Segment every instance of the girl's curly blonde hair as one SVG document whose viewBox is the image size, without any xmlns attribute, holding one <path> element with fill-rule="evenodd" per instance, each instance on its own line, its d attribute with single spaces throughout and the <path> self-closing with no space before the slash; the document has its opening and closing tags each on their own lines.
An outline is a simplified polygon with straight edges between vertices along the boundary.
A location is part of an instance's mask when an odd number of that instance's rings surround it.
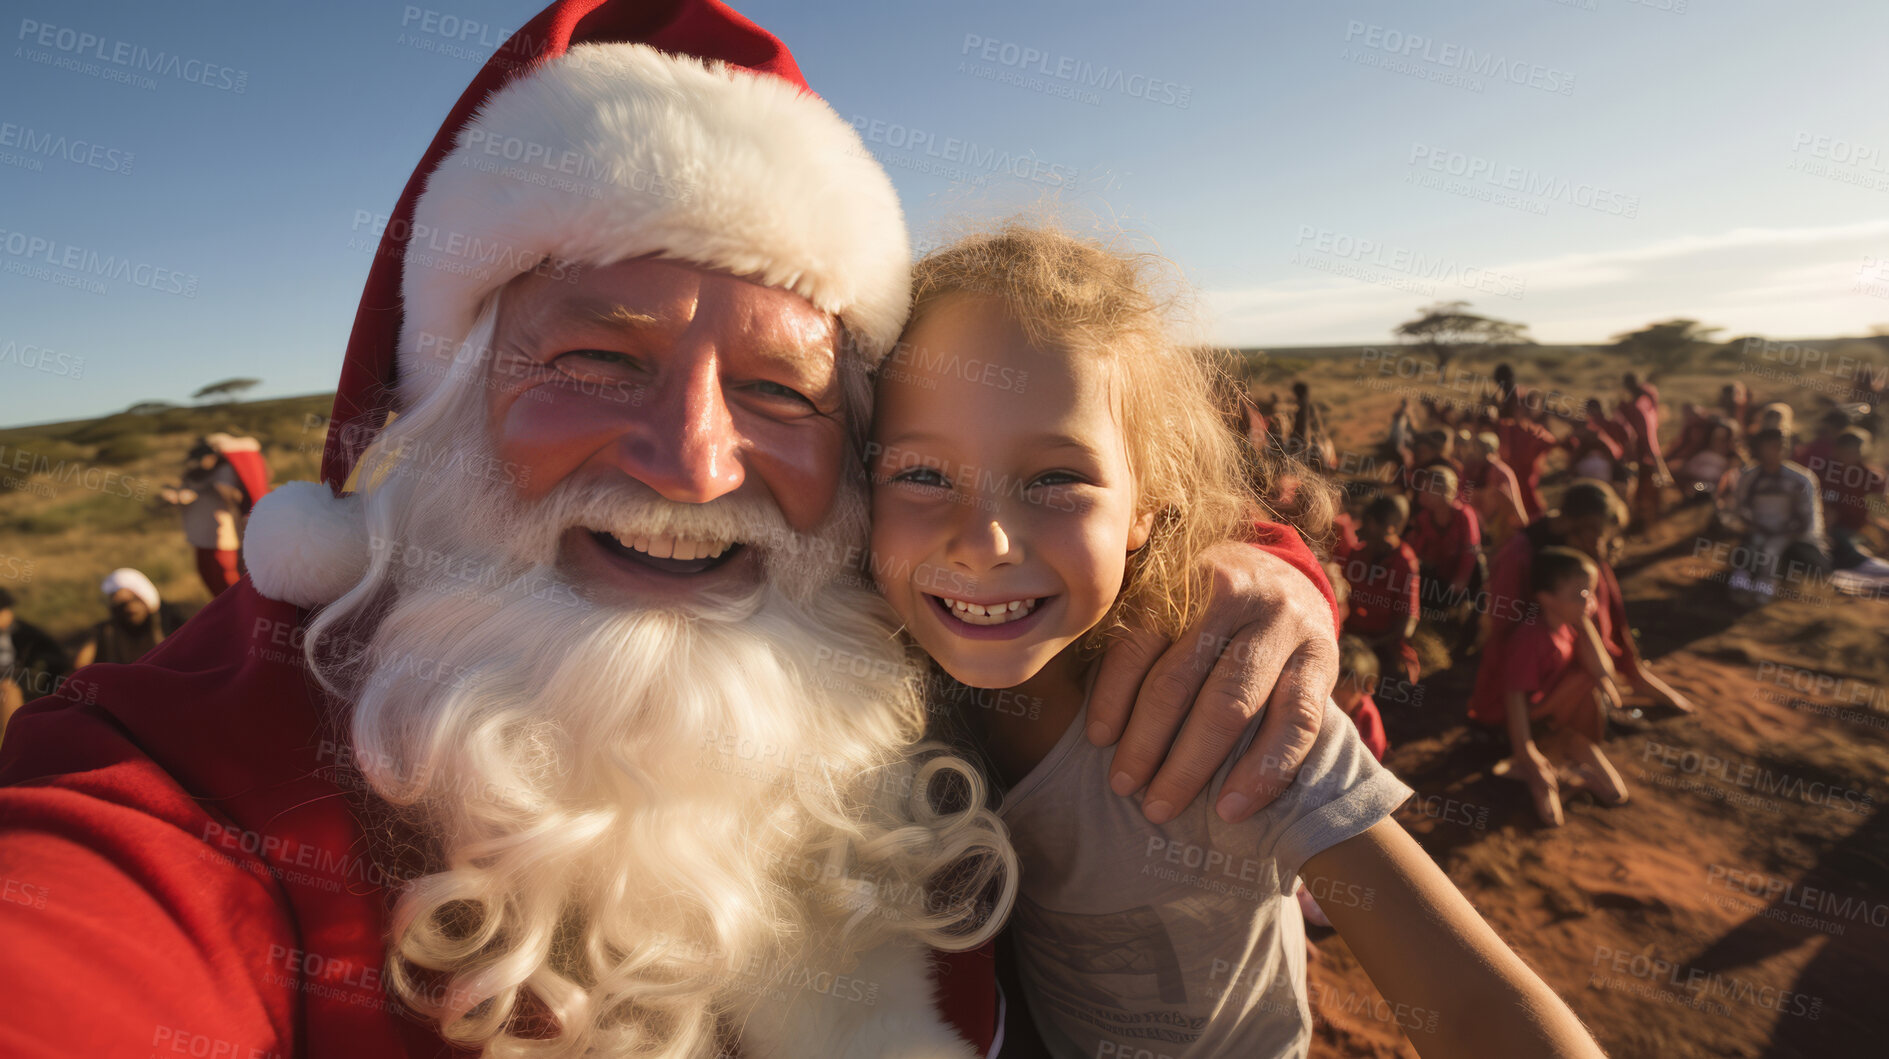
<svg viewBox="0 0 1889 1059">
<path fill-rule="evenodd" d="M 1148 542 L 1132 559 L 1117 602 L 1088 640 L 1094 647 L 1132 613 L 1138 624 L 1175 639 L 1197 618 L 1207 602 L 1207 585 L 1195 566 L 1203 550 L 1221 542 L 1250 538 L 1254 519 L 1278 520 L 1254 485 L 1274 481 L 1261 454 L 1233 431 L 1218 398 L 1228 392 L 1227 374 L 1210 353 L 1182 344 L 1172 326 L 1184 291 L 1173 266 L 1158 254 L 1119 250 L 1048 224 L 1012 220 L 991 232 L 969 235 L 927 255 L 915 265 L 911 327 L 950 295 L 975 294 L 996 298 L 1037 348 L 1105 359 L 1113 372 L 1113 390 L 1135 486 L 1137 510 L 1156 515 Z"/>
</svg>

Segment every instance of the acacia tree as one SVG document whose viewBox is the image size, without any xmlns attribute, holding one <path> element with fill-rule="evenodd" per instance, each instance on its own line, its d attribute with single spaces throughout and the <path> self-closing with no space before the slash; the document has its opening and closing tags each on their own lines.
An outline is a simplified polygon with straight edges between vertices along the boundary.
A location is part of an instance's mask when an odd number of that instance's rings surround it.
<svg viewBox="0 0 1889 1059">
<path fill-rule="evenodd" d="M 1469 311 L 1469 302 L 1449 300 L 1423 308 L 1417 317 L 1398 326 L 1394 332 L 1400 339 L 1412 342 L 1429 354 L 1436 362 L 1440 376 L 1446 377 L 1449 363 L 1461 354 L 1473 351 L 1500 357 L 1516 346 L 1535 343 L 1526 335 L 1527 325 L 1488 317 Z"/>
<path fill-rule="evenodd" d="M 1698 353 L 1717 344 L 1712 337 L 1723 329 L 1704 326 L 1692 319 L 1675 318 L 1653 323 L 1637 331 L 1617 335 L 1611 348 L 1646 369 L 1645 374 L 1650 377 L 1671 372 L 1689 361 Z"/>
<path fill-rule="evenodd" d="M 201 401 L 213 398 L 220 398 L 225 402 L 233 401 L 237 395 L 250 389 L 259 384 L 261 380 L 253 378 L 231 378 L 204 386 L 191 395 L 191 399 Z"/>
</svg>

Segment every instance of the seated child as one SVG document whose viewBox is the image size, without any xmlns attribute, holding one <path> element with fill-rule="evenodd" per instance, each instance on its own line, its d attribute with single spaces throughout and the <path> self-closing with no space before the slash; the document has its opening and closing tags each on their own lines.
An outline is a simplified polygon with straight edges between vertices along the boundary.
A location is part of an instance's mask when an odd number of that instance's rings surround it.
<svg viewBox="0 0 1889 1059">
<path fill-rule="evenodd" d="M 938 250 L 916 265 L 914 307 L 903 342 L 923 354 L 879 378 L 871 450 L 873 571 L 912 638 L 950 678 L 975 688 L 1003 689 L 1026 710 L 962 705 L 942 712 L 1005 790 L 1001 809 L 1023 871 L 1011 934 L 1027 1011 L 1052 1056 L 1141 1054 L 1305 1056 L 1309 1043 L 1303 923 L 1294 894 L 1302 877 L 1389 1001 L 1441 1013 L 1423 1050 L 1465 1056 L 1600 1055 L 1563 1003 L 1506 948 L 1390 814 L 1411 792 L 1376 762 L 1334 704 L 1292 788 L 1245 822 L 1229 825 L 1211 809 L 1232 765 L 1223 766 L 1206 797 L 1155 822 L 1131 801 L 1109 795 L 1111 753 L 1084 736 L 1097 649 L 1129 619 L 1179 637 L 1206 604 L 1197 562 L 1201 550 L 1246 535 L 1260 500 L 1244 485 L 1234 438 L 1213 407 L 1205 363 L 1174 337 L 1147 279 L 1148 262 L 1058 232 L 1013 226 Z M 1028 387 L 993 384 L 1028 372 Z"/>
<path fill-rule="evenodd" d="M 1728 492 L 1738 470 L 1744 463 L 1738 449 L 1739 435 L 1728 419 L 1708 419 L 1704 438 L 1700 445 L 1676 464 L 1674 474 L 1684 498 L 1717 500 Z"/>
<path fill-rule="evenodd" d="M 1478 513 L 1459 497 L 1459 478 L 1450 468 L 1438 466 L 1422 473 L 1418 480 L 1421 487 L 1417 495 L 1417 509 L 1413 514 L 1405 540 L 1418 559 L 1424 602 L 1434 609 L 1456 614 L 1470 599 L 1471 590 L 1480 586 L 1478 577 L 1481 539 Z"/>
<path fill-rule="evenodd" d="M 1876 558 L 1864 540 L 1863 531 L 1874 521 L 1881 525 L 1882 519 L 1871 512 L 1871 497 L 1882 495 L 1885 489 L 1885 477 L 1882 471 L 1864 463 L 1864 454 L 1870 443 L 1869 433 L 1860 428 L 1845 428 L 1833 441 L 1827 458 L 1814 455 L 1807 468 L 1821 483 L 1827 533 L 1835 569 L 1852 569 Z"/>
<path fill-rule="evenodd" d="M 1415 684 L 1421 676 L 1420 657 L 1410 641 L 1421 617 L 1419 563 L 1416 555 L 1400 537 L 1408 521 L 1409 504 L 1401 495 L 1387 494 L 1377 497 L 1363 510 L 1359 532 L 1360 547 L 1333 556 L 1340 563 L 1349 588 L 1349 602 L 1342 630 L 1366 640 L 1378 655 L 1383 672 Z"/>
<path fill-rule="evenodd" d="M 1570 547 L 1550 546 L 1536 554 L 1530 572 L 1531 600 L 1540 608 L 1534 620 L 1516 628 L 1503 655 L 1486 657 L 1484 665 L 1501 665 L 1511 755 L 1495 771 L 1529 785 L 1543 823 L 1559 827 L 1564 821 L 1560 792 L 1565 788 L 1589 790 L 1604 805 L 1623 805 L 1629 797 L 1623 781 L 1598 747 L 1605 733 L 1607 707 L 1621 702 L 1614 670 L 1591 624 L 1598 607 L 1599 567 L 1590 557 Z M 1566 770 L 1557 770 L 1555 758 L 1567 762 Z"/>
<path fill-rule="evenodd" d="M 1355 725 L 1367 749 L 1381 762 L 1388 749 L 1387 735 L 1373 693 L 1380 679 L 1380 669 L 1376 656 L 1367 643 L 1353 634 L 1340 637 L 1339 648 L 1339 678 L 1332 694 L 1333 701 Z"/>
<path fill-rule="evenodd" d="M 1492 430 L 1485 430 L 1469 436 L 1463 447 L 1465 453 L 1462 492 L 1477 514 L 1484 541 L 1492 553 L 1529 522 L 1521 497 L 1521 489 L 1515 473 L 1499 456 L 1500 441 Z"/>
</svg>

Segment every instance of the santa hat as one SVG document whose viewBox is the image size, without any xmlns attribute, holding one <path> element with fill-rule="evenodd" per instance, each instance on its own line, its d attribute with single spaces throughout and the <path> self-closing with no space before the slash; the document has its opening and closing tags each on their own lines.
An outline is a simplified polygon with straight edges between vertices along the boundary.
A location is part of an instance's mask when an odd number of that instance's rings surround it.
<svg viewBox="0 0 1889 1059">
<path fill-rule="evenodd" d="M 857 348 L 873 362 L 895 341 L 908 309 L 909 248 L 896 193 L 851 126 L 809 89 L 784 44 L 717 0 L 559 0 L 520 29 L 487 63 L 460 99 L 414 172 L 385 228 L 350 339 L 323 463 L 323 479 L 338 490 L 390 407 L 411 404 L 443 378 L 485 299 L 527 270 L 558 277 L 639 256 L 655 255 L 742 274 L 793 291 L 838 319 Z"/>
</svg>

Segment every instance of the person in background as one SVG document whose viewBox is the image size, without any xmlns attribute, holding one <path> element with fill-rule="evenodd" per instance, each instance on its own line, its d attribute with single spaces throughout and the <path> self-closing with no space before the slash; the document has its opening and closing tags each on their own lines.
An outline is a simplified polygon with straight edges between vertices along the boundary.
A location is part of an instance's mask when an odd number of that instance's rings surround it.
<svg viewBox="0 0 1889 1059">
<path fill-rule="evenodd" d="M 1485 545 L 1493 552 L 1528 522 L 1519 483 L 1513 469 L 1501 459 L 1499 438 L 1491 429 L 1464 438 L 1458 450 L 1464 452 L 1462 492 L 1477 514 Z"/>
<path fill-rule="evenodd" d="M 1481 539 L 1478 514 L 1459 497 L 1459 480 L 1455 472 L 1443 465 L 1420 472 L 1417 502 L 1405 540 L 1418 559 L 1425 603 L 1448 614 L 1448 620 L 1457 620 L 1471 600 L 1470 592 L 1479 587 L 1478 567 Z"/>
<path fill-rule="evenodd" d="M 119 568 L 106 577 L 101 585 L 101 591 L 111 616 L 94 626 L 75 658 L 75 666 L 81 667 L 95 663 L 128 664 L 138 660 L 182 624 L 182 618 L 168 605 L 163 603 L 154 584 L 140 571 L 130 568 Z"/>
<path fill-rule="evenodd" d="M 1889 529 L 1889 524 L 1870 511 L 1870 498 L 1885 493 L 1885 476 L 1883 471 L 1864 462 L 1864 455 L 1871 443 L 1868 432 L 1852 426 L 1833 439 L 1829 457 L 1821 464 L 1814 462 L 1806 467 L 1819 479 L 1833 566 L 1837 569 L 1853 569 L 1876 557 L 1863 540 L 1863 531 L 1872 524 Z"/>
<path fill-rule="evenodd" d="M 1598 398 L 1590 398 L 1584 404 L 1584 421 L 1574 426 L 1570 434 L 1562 443 L 1570 452 L 1570 469 L 1575 476 L 1617 484 L 1625 480 L 1624 459 L 1627 433 L 1622 423 L 1606 417 L 1602 403 Z"/>
<path fill-rule="evenodd" d="M 240 519 L 248 501 L 243 482 L 236 470 L 206 439 L 199 439 L 186 456 L 185 468 L 180 485 L 163 487 L 158 493 L 161 500 L 182 509 L 184 535 L 195 553 L 197 570 L 212 599 L 240 579 Z"/>
<path fill-rule="evenodd" d="M 72 667 L 65 652 L 49 634 L 17 616 L 15 596 L 8 590 L 0 587 L 0 739 L 4 736 L 5 725 L 14 712 L 30 699 L 54 693 Z"/>
<path fill-rule="evenodd" d="M 1718 399 L 1718 408 L 1743 433 L 1747 426 L 1751 413 L 1749 388 L 1743 383 L 1736 381 L 1722 385 Z"/>
<path fill-rule="evenodd" d="M 1635 373 L 1629 372 L 1621 376 L 1625 398 L 1620 407 L 1620 413 L 1631 429 L 1633 441 L 1630 451 L 1639 464 L 1639 474 L 1634 496 L 1634 515 L 1642 529 L 1650 527 L 1659 515 L 1661 489 L 1673 480 L 1662 451 L 1659 438 L 1659 391 L 1649 382 L 1642 381 Z"/>
<path fill-rule="evenodd" d="M 1817 473 L 1819 469 L 1828 465 L 1838 436 L 1852 425 L 1847 413 L 1839 408 L 1830 408 L 1817 418 L 1813 439 L 1794 445 L 1790 460 Z"/>
<path fill-rule="evenodd" d="M 1608 484 L 1590 479 L 1578 479 L 1565 491 L 1557 508 L 1516 535 L 1492 558 L 1486 591 L 1487 607 L 1483 614 L 1482 661 L 1468 708 L 1470 718 L 1496 727 L 1506 722 L 1500 662 L 1507 654 L 1513 633 L 1529 620 L 1529 578 L 1534 558 L 1544 547 L 1571 546 L 1594 560 L 1598 569 L 1597 608 L 1592 620 L 1599 640 L 1623 680 L 1657 704 L 1684 713 L 1696 708 L 1686 697 L 1657 675 L 1640 656 L 1626 616 L 1624 597 L 1607 556 L 1625 521 L 1625 507 Z"/>
<path fill-rule="evenodd" d="M 1452 449 L 1454 438 L 1452 431 L 1441 428 L 1430 428 L 1416 433 L 1398 480 L 1399 489 L 1413 505 L 1421 489 L 1422 472 L 1435 467 L 1447 467 L 1461 477 L 1461 465 L 1454 457 Z"/>
<path fill-rule="evenodd" d="M 1304 381 L 1295 381 L 1291 388 L 1295 404 L 1289 435 L 1283 440 L 1288 454 L 1312 468 L 1321 470 L 1330 468 L 1335 461 L 1335 447 L 1326 430 L 1322 415 L 1309 395 L 1309 387 Z"/>
<path fill-rule="evenodd" d="M 1558 443 L 1556 437 L 1547 427 L 1530 416 L 1525 405 L 1518 405 L 1515 415 L 1500 414 L 1495 426 L 1501 460 L 1513 469 L 1521 489 L 1524 511 L 1529 521 L 1539 518 L 1545 507 L 1539 489 L 1543 471 L 1542 460 Z"/>
<path fill-rule="evenodd" d="M 1703 498 L 1716 499 L 1726 494 L 1744 461 L 1739 449 L 1739 434 L 1731 421 L 1722 417 L 1713 417 L 1706 421 L 1707 432 L 1702 445 L 1676 464 L 1675 477 L 1684 497 L 1689 501 Z"/>
<path fill-rule="evenodd" d="M 1340 675 L 1332 693 L 1333 701 L 1357 727 L 1361 740 L 1374 757 L 1381 762 L 1388 750 L 1388 740 L 1381 714 L 1374 698 L 1374 692 L 1379 684 L 1381 672 L 1378 660 L 1370 645 L 1358 636 L 1348 634 L 1341 637 L 1339 643 L 1339 659 Z"/>
<path fill-rule="evenodd" d="M 1400 537 L 1409 519 L 1409 503 L 1402 496 L 1387 494 L 1375 498 L 1362 512 L 1359 549 L 1334 554 L 1348 585 L 1348 602 L 1342 631 L 1360 637 L 1378 654 L 1381 672 L 1398 674 L 1414 685 L 1421 675 L 1420 658 L 1410 641 L 1421 616 L 1419 566 L 1416 555 Z"/>
<path fill-rule="evenodd" d="M 1760 408 L 1753 420 L 1747 425 L 1748 447 L 1755 439 L 1757 434 L 1764 430 L 1776 430 L 1780 432 L 1785 441 L 1787 451 L 1794 446 L 1795 431 L 1793 410 L 1789 404 L 1781 401 L 1768 403 Z"/>
<path fill-rule="evenodd" d="M 1688 402 L 1681 405 L 1681 425 L 1677 438 L 1664 450 L 1664 457 L 1669 467 L 1677 467 L 1693 454 L 1706 448 L 1715 419 L 1710 410 L 1696 403 Z"/>
<path fill-rule="evenodd" d="M 1549 546 L 1536 555 L 1529 577 L 1530 598 L 1538 610 L 1538 619 L 1519 626 L 1505 654 L 1484 664 L 1499 665 L 1510 756 L 1496 766 L 1495 774 L 1517 779 L 1530 788 L 1539 817 L 1547 826 L 1560 827 L 1564 821 L 1561 793 L 1564 786 L 1588 790 L 1604 806 L 1624 805 L 1629 796 L 1623 780 L 1598 747 L 1606 730 L 1606 710 L 1619 705 L 1621 697 L 1609 656 L 1595 636 L 1592 621 L 1598 609 L 1599 567 L 1590 557 L 1572 548 Z M 1556 757 L 1566 762 L 1565 770 L 1556 766 Z"/>
<path fill-rule="evenodd" d="M 1756 463 L 1743 469 L 1736 483 L 1731 512 L 1746 535 L 1750 559 L 1742 568 L 1733 571 L 1729 583 L 1736 599 L 1749 604 L 1761 604 L 1776 596 L 1781 579 L 1797 578 L 1829 568 L 1819 482 L 1806 468 L 1784 458 L 1786 442 L 1783 431 L 1767 427 L 1754 436 L 1752 450 Z"/>
</svg>

